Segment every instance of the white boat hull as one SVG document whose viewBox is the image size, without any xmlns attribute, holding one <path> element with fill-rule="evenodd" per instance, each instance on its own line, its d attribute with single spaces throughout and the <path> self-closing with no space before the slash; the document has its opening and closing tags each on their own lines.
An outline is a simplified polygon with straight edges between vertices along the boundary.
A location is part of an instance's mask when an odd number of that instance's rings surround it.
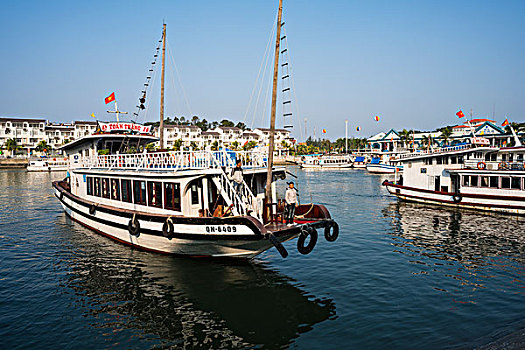
<svg viewBox="0 0 525 350">
<path fill-rule="evenodd" d="M 389 193 L 397 197 L 402 200 L 421 203 L 478 210 L 525 215 L 525 198 L 521 197 L 515 197 L 511 198 L 502 196 L 498 196 L 484 195 L 484 196 L 464 194 L 458 194 L 425 190 L 403 186 L 386 182 L 384 183 Z"/>
<path fill-rule="evenodd" d="M 62 194 L 59 190 L 55 188 L 55 193 L 67 215 L 80 224 L 92 230 L 122 243 L 150 251 L 169 254 L 210 257 L 236 257 L 250 259 L 272 247 L 272 243 L 251 227 L 241 224 L 205 225 L 201 224 L 173 224 L 177 236 L 169 239 L 162 234 L 163 221 L 153 221 L 137 217 L 140 227 L 139 235 L 132 235 L 127 228 L 131 220 L 129 212 L 126 216 L 102 210 L 97 210 L 91 215 L 89 206 Z M 284 241 L 294 238 L 300 233 L 292 229 L 288 234 L 280 235 L 277 239 Z M 193 237 L 188 239 L 180 237 Z"/>
<path fill-rule="evenodd" d="M 368 164 L 367 163 L 366 168 L 370 173 L 387 174 L 394 174 L 396 171 L 396 167 L 398 170 L 398 172 L 402 172 L 402 168 L 397 167 L 395 166 L 384 164 Z"/>
</svg>

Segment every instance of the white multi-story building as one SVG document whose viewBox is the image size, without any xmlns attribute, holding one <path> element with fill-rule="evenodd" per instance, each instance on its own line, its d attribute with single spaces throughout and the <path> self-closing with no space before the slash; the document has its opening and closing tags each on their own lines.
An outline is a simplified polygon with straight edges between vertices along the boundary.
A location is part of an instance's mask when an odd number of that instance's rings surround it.
<svg viewBox="0 0 525 350">
<path fill-rule="evenodd" d="M 65 143 L 94 133 L 97 127 L 97 121 L 77 121 L 70 123 L 51 123 L 43 119 L 9 118 L 0 118 L 0 147 L 3 147 L 8 139 L 14 139 L 20 147 L 23 154 L 31 154 L 35 149 L 40 141 L 44 140 L 49 145 L 51 149 L 57 148 Z"/>
<path fill-rule="evenodd" d="M 237 127 L 218 127 L 214 129 L 203 131 L 198 126 L 174 125 L 164 125 L 165 148 L 172 149 L 178 139 L 182 141 L 182 147 L 188 148 L 193 147 L 197 147 L 200 149 L 210 149 L 215 146 L 219 148 L 241 148 L 251 141 L 255 141 L 258 146 L 267 147 L 269 142 L 269 129 L 260 128 L 252 130 L 243 130 Z M 293 145 L 294 141 L 290 136 L 290 132 L 285 129 L 276 129 L 275 136 L 275 141 L 276 149 L 284 149 L 283 142 L 284 140 L 289 147 Z M 155 131 L 155 136 L 160 137 L 158 127 Z"/>
<path fill-rule="evenodd" d="M 17 144 L 22 147 L 25 151 L 34 149 L 38 143 L 45 138 L 45 134 L 46 120 L 42 119 L 30 119 L 8 118 L 0 118 L 0 147 L 4 146 L 4 145 L 8 139 L 12 139 L 16 140 Z"/>
</svg>

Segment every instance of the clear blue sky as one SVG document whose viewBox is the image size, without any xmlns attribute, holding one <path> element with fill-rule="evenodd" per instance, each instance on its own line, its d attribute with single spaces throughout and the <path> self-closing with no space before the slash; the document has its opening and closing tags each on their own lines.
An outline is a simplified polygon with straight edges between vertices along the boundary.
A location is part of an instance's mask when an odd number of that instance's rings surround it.
<svg viewBox="0 0 525 350">
<path fill-rule="evenodd" d="M 511 121 L 525 121 L 525 1 L 324 1 L 284 0 L 284 15 L 292 60 L 300 119 L 308 118 L 308 130 L 327 128 L 326 138 L 344 137 L 344 120 L 349 119 L 350 135 L 363 137 L 392 128 L 430 129 L 458 122 L 454 114 L 461 107 L 467 115 L 472 107 L 475 116 L 492 117 L 494 104 L 498 123 L 507 115 Z M 189 116 L 189 112 L 210 120 L 230 119 L 242 122 L 277 9 L 277 1 L 99 1 L 2 1 L 0 20 L 1 67 L 0 116 L 41 117 L 54 121 L 89 120 L 93 111 L 100 119 L 109 120 L 103 98 L 115 90 L 120 109 L 133 112 L 164 20 L 168 26 L 168 39 L 191 110 L 187 108 L 175 74 L 167 73 L 166 116 Z M 155 92 L 147 116 L 147 120 L 158 119 L 158 100 Z M 378 124 L 372 119 L 375 115 L 382 117 Z M 362 132 L 354 131 L 358 124 Z"/>
</svg>

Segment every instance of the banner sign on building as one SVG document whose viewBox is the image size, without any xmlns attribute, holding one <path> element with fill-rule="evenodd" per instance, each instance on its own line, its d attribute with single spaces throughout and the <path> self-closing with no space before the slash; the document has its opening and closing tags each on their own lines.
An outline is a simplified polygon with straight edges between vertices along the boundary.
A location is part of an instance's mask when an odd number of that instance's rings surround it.
<svg viewBox="0 0 525 350">
<path fill-rule="evenodd" d="M 151 126 L 145 126 L 140 124 L 130 123 L 123 123 L 119 122 L 115 123 L 107 123 L 99 122 L 100 129 L 102 132 L 125 131 L 135 131 L 139 133 L 150 133 L 151 131 Z"/>
</svg>

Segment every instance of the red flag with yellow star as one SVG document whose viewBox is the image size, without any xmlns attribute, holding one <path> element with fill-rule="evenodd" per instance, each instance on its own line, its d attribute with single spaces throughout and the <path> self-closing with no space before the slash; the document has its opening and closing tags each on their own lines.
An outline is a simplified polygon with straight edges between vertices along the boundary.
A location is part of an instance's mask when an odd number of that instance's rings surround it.
<svg viewBox="0 0 525 350">
<path fill-rule="evenodd" d="M 105 98 L 105 103 L 107 104 L 111 102 L 115 101 L 116 97 L 115 99 L 115 94 L 113 91 L 109 96 Z"/>
</svg>

